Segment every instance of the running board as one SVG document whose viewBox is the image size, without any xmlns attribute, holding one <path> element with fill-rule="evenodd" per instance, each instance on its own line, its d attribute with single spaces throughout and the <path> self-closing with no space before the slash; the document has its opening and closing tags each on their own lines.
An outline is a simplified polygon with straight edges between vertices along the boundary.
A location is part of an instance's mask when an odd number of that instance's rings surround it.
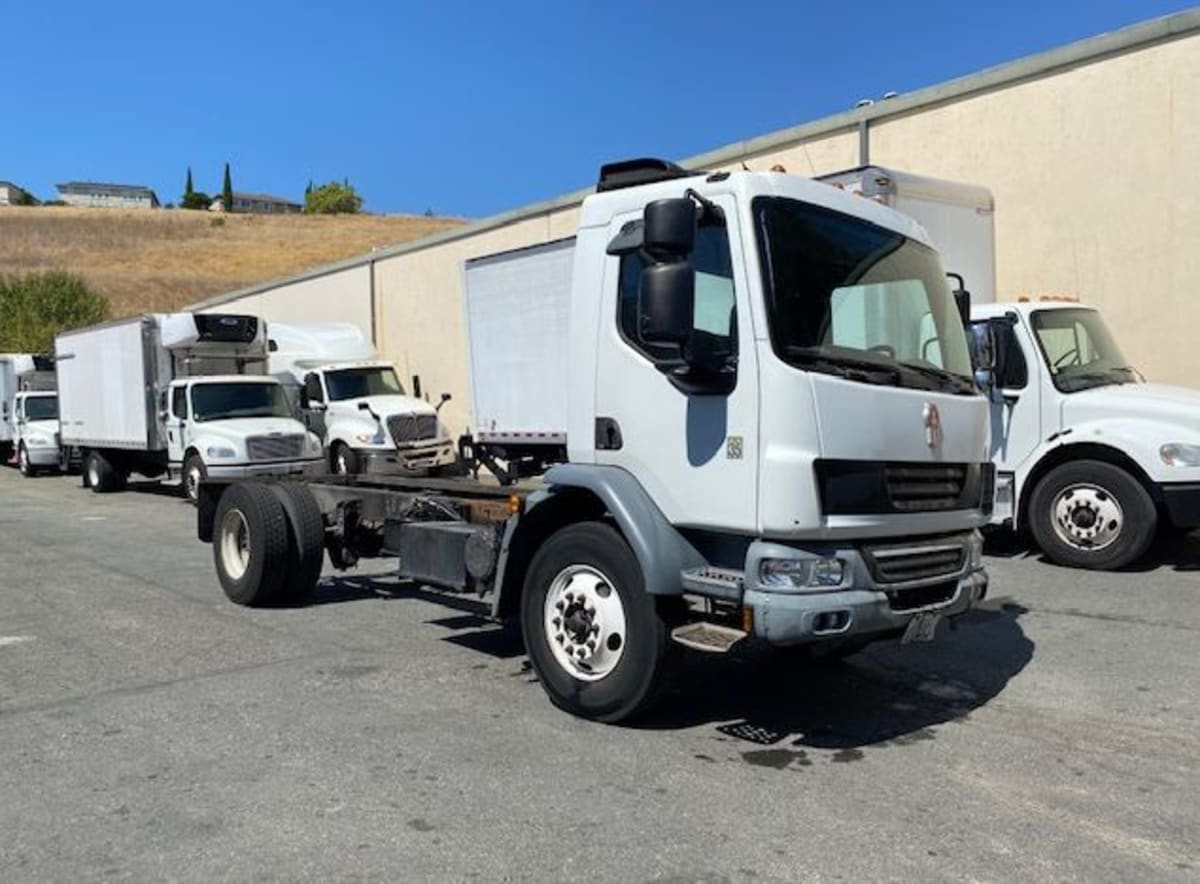
<svg viewBox="0 0 1200 884">
<path fill-rule="evenodd" d="M 746 632 L 734 628 L 706 622 L 694 622 L 677 627 L 671 631 L 671 637 L 675 642 L 694 650 L 710 653 L 726 653 L 738 642 L 747 636 Z"/>
</svg>

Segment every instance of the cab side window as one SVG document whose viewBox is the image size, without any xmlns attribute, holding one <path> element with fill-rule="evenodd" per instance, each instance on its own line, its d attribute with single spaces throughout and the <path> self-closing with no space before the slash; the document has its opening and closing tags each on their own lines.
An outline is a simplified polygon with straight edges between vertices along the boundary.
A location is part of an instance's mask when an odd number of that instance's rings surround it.
<svg viewBox="0 0 1200 884">
<path fill-rule="evenodd" d="M 186 419 L 187 415 L 186 392 L 186 387 L 175 387 L 172 392 L 172 403 L 171 412 L 174 417 L 182 419 Z"/>
<path fill-rule="evenodd" d="M 727 231 L 723 223 L 702 224 L 697 231 L 694 250 L 691 259 L 696 272 L 694 318 L 695 337 L 705 339 L 705 347 L 713 352 L 736 353 L 737 318 L 731 255 Z M 629 345 L 655 362 L 681 359 L 678 345 L 644 342 L 639 333 L 638 296 L 642 272 L 649 264 L 641 250 L 622 256 L 619 270 L 618 321 L 621 335 Z"/>
<path fill-rule="evenodd" d="M 305 378 L 304 385 L 306 397 L 310 403 L 319 402 L 324 402 L 324 394 L 322 388 L 320 377 L 315 373 L 310 373 Z"/>
</svg>

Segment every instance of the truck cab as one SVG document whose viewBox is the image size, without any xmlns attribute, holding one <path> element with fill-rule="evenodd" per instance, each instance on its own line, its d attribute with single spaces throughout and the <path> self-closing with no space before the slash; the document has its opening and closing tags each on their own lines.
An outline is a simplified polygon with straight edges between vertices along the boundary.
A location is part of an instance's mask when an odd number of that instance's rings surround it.
<svg viewBox="0 0 1200 884">
<path fill-rule="evenodd" d="M 1123 354 L 1099 311 L 1076 302 L 1054 300 L 976 305 L 972 310 L 973 329 L 994 336 L 996 357 L 996 387 L 991 398 L 992 454 L 998 471 L 994 523 L 1016 529 L 1028 528 L 1047 558 L 1068 566 L 1101 569 L 1117 569 L 1142 557 L 1161 525 L 1187 530 L 1200 525 L 1200 391 L 1145 382 Z"/>
<path fill-rule="evenodd" d="M 226 478 L 320 473 L 321 444 L 295 420 L 284 386 L 274 377 L 247 375 L 214 375 L 173 380 L 162 394 L 160 408 L 167 441 L 167 454 L 172 473 L 177 471 L 188 497 L 194 499 L 200 482 L 207 477 Z"/>
<path fill-rule="evenodd" d="M 14 441 L 18 467 L 22 475 L 30 478 L 43 470 L 59 470 L 59 431 L 57 394 L 53 391 L 22 391 L 15 395 L 12 405 L 12 416 L 15 428 Z"/>
<path fill-rule="evenodd" d="M 454 441 L 437 417 L 441 405 L 451 397 L 444 395 L 436 407 L 405 390 L 393 363 L 379 359 L 372 344 L 355 325 L 347 323 L 301 324 L 271 323 L 270 372 L 294 387 L 296 403 L 305 424 L 323 440 L 332 473 L 406 474 L 435 472 L 454 467 L 457 461 Z"/>
</svg>

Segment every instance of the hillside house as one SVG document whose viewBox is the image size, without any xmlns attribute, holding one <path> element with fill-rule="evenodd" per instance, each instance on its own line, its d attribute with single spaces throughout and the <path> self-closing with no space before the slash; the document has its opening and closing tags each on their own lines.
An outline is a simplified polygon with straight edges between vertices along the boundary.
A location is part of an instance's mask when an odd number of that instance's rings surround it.
<svg viewBox="0 0 1200 884">
<path fill-rule="evenodd" d="M 266 194 L 247 193 L 233 192 L 233 211 L 237 213 L 276 214 L 288 214 L 299 213 L 303 211 L 302 205 L 282 197 Z M 210 211 L 225 211 L 222 196 L 217 196 L 213 201 L 210 207 Z"/>
<path fill-rule="evenodd" d="M 31 199 L 35 205 L 38 201 L 29 192 L 11 182 L 0 180 L 0 206 L 17 205 L 23 205 L 28 204 Z"/>
<path fill-rule="evenodd" d="M 160 204 L 155 192 L 149 187 L 137 185 L 114 184 L 91 182 L 68 182 L 56 186 L 63 201 L 69 205 L 76 206 L 108 208 L 158 208 Z"/>
</svg>

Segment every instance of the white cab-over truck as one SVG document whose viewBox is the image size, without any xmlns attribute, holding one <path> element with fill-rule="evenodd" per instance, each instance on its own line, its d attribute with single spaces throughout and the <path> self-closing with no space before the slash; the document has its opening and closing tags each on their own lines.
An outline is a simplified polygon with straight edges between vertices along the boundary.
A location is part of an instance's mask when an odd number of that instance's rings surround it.
<svg viewBox="0 0 1200 884">
<path fill-rule="evenodd" d="M 55 379 L 52 363 L 44 357 L 30 354 L 0 354 L 0 463 L 7 462 L 14 452 L 22 475 L 29 477 L 42 470 L 59 468 L 57 397 L 54 391 Z"/>
<path fill-rule="evenodd" d="M 937 254 L 916 222 L 870 201 L 792 175 L 689 172 L 657 160 L 610 164 L 585 202 L 568 261 L 551 246 L 507 255 L 529 273 L 515 315 L 503 284 L 480 290 L 466 269 L 476 422 L 515 440 L 507 456 L 526 464 L 540 459 L 551 465 L 538 477 L 505 486 L 488 480 L 348 476 L 306 482 L 201 483 L 197 533 L 212 546 L 218 581 L 231 599 L 244 605 L 302 596 L 315 586 L 324 546 L 336 568 L 366 556 L 398 557 L 398 575 L 451 592 L 488 596 L 493 617 L 518 619 L 539 682 L 556 705 L 582 716 L 618 722 L 648 707 L 680 648 L 727 651 L 736 641 L 752 638 L 777 645 L 845 655 L 886 637 L 931 638 L 940 617 L 960 615 L 983 597 L 987 584 L 978 528 L 988 520 L 993 472 L 988 461 L 988 400 L 975 389 L 960 306 L 955 303 Z"/>
<path fill-rule="evenodd" d="M 295 419 L 282 384 L 266 374 L 267 339 L 263 321 L 251 316 L 212 314 L 148 314 L 60 334 L 55 341 L 62 446 L 78 450 L 85 485 L 100 493 L 122 489 L 130 474 L 181 479 L 184 492 L 194 499 L 200 481 L 207 476 L 233 478 L 321 473 L 325 470 L 320 440 Z"/>
<path fill-rule="evenodd" d="M 381 360 L 371 342 L 357 326 L 349 323 L 270 323 L 271 350 L 268 370 L 296 392 L 293 397 L 304 423 L 323 440 L 332 473 L 410 474 L 452 471 L 457 461 L 454 441 L 438 419 L 439 407 L 451 397 L 445 393 L 436 408 L 419 398 L 419 390 L 408 396 L 393 363 Z"/>
<path fill-rule="evenodd" d="M 990 389 L 992 457 L 997 473 L 992 525 L 1029 531 L 1047 558 L 1060 564 L 1095 569 L 1118 569 L 1142 557 L 1161 525 L 1184 530 L 1200 526 L 1200 391 L 1144 382 L 1124 356 L 1097 310 L 1061 300 L 995 303 L 994 202 L 985 187 L 921 176 L 873 165 L 823 177 L 825 181 L 892 207 L 914 218 L 928 231 L 949 271 L 971 290 L 972 342 L 987 342 L 983 349 L 995 363 L 995 387 Z"/>
</svg>

